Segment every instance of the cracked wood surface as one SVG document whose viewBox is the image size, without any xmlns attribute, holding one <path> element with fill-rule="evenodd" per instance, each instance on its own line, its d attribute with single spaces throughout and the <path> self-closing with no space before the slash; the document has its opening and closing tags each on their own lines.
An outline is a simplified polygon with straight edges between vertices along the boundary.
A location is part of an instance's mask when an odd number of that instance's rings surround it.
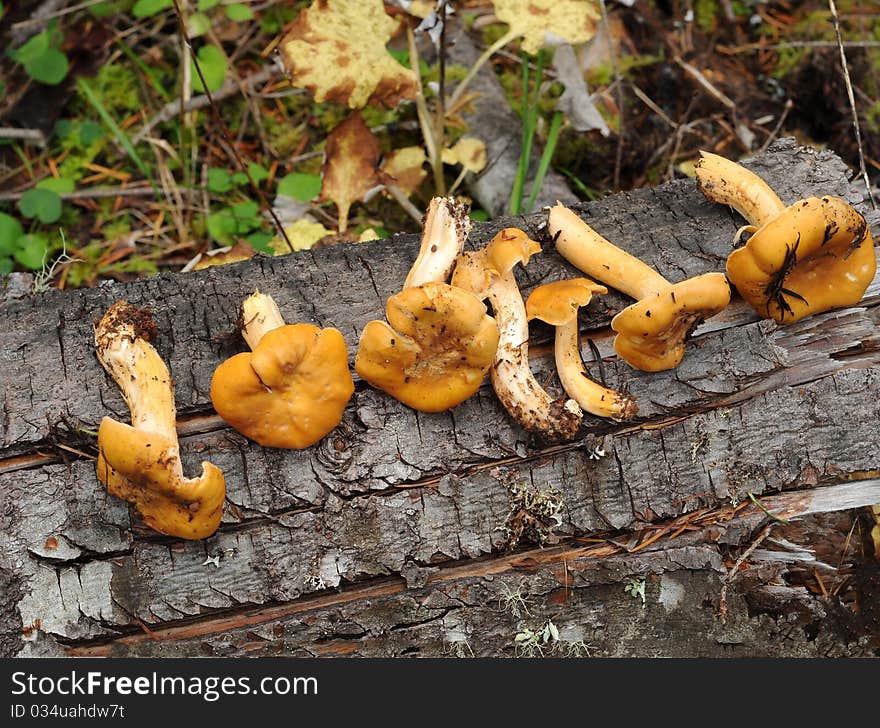
<svg viewBox="0 0 880 728">
<path fill-rule="evenodd" d="M 786 327 L 760 321 L 740 303 L 702 328 L 678 370 L 659 374 L 636 373 L 614 360 L 605 326 L 626 299 L 609 294 L 584 314 L 583 325 L 596 333 L 609 385 L 626 386 L 640 402 L 640 421 L 622 426 L 590 418 L 576 442 L 547 448 L 511 423 L 488 388 L 450 413 L 419 414 L 360 383 L 341 426 L 318 446 L 297 453 L 257 447 L 223 425 L 211 410 L 206 391 L 215 365 L 244 345 L 219 342 L 234 326 L 237 302 L 256 287 L 275 296 L 286 318 L 340 327 L 354 356 L 358 332 L 402 281 L 419 241 L 399 235 L 390 241 L 349 245 L 121 285 L 8 301 L 1 306 L 0 363 L 4 409 L 0 471 L 0 645 L 3 654 L 520 654 L 514 635 L 552 620 L 560 630 L 558 652 L 626 655 L 870 654 L 878 648 L 876 616 L 860 602 L 875 577 L 856 570 L 845 603 L 790 583 L 810 557 L 836 571 L 856 558 L 846 530 L 858 526 L 859 508 L 880 500 L 874 476 L 880 467 L 876 422 L 880 419 L 880 286 L 875 282 L 860 306 L 815 316 Z M 183 542 L 148 531 L 125 504 L 105 494 L 87 457 L 61 464 L 48 427 L 64 413 L 69 422 L 95 423 L 107 412 L 127 421 L 127 410 L 91 350 L 91 323 L 112 301 L 122 297 L 154 309 L 160 334 L 156 343 L 176 378 L 185 470 L 208 458 L 227 473 L 228 503 L 219 533 L 204 542 Z M 591 224 L 674 279 L 721 268 L 737 218 L 705 201 L 688 180 L 578 206 Z M 841 160 L 782 141 L 752 165 L 787 201 L 811 194 L 838 194 L 854 201 Z M 726 623 L 716 614 L 726 570 L 755 535 L 760 508 L 724 515 L 732 502 L 748 503 L 748 492 L 793 509 L 798 550 L 769 545 L 729 587 Z M 538 552 L 527 538 L 509 554 L 511 535 L 526 517 L 516 494 L 521 487 L 555 495 L 562 506 L 550 538 L 561 545 Z M 682 532 L 632 553 L 582 554 L 584 536 L 636 547 L 658 527 L 684 518 Z M 572 270 L 549 249 L 521 273 L 523 289 L 570 274 Z M 645 608 L 622 589 L 631 575 L 646 576 Z M 540 381 L 550 373 L 549 349 L 538 346 L 533 366 Z M 717 512 L 722 526 L 697 527 L 686 519 Z M 500 225 L 477 226 L 470 245 L 484 243 Z M 527 595 L 528 612 L 510 609 L 516 588 Z M 570 572 L 560 597 L 558 551 Z M 538 236 L 538 215 L 514 221 Z M 817 557 L 832 542 L 844 553 Z"/>
</svg>

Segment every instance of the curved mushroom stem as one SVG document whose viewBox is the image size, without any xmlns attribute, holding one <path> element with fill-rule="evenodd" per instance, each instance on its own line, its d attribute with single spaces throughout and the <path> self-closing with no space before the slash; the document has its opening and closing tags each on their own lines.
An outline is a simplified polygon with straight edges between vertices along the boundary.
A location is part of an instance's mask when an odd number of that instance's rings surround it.
<svg viewBox="0 0 880 728">
<path fill-rule="evenodd" d="M 715 154 L 701 151 L 701 156 L 695 167 L 696 178 L 700 189 L 709 200 L 732 207 L 752 225 L 761 227 L 787 208 L 771 188 L 758 176 L 735 162 Z"/>
<path fill-rule="evenodd" d="M 155 327 L 149 314 L 123 301 L 118 301 L 110 307 L 95 330 L 95 342 L 98 359 L 120 388 L 124 399 L 130 410 L 132 427 L 142 430 L 151 431 L 176 441 L 176 412 L 171 374 L 165 363 L 153 346 L 149 343 L 155 334 Z"/>
<path fill-rule="evenodd" d="M 636 400 L 620 392 L 605 387 L 589 378 L 584 369 L 580 353 L 577 320 L 576 316 L 571 320 L 556 327 L 554 352 L 558 375 L 564 389 L 579 405 L 583 410 L 597 416 L 619 421 L 629 420 L 638 413 L 638 405 Z"/>
<path fill-rule="evenodd" d="M 419 254 L 404 283 L 404 289 L 418 286 L 430 282 L 444 283 L 449 280 L 457 257 L 462 250 L 471 228 L 468 203 L 457 201 L 454 197 L 433 197 L 425 216 L 422 239 Z"/>
<path fill-rule="evenodd" d="M 532 254 L 540 252 L 540 246 L 523 232 L 515 228 L 506 228 L 497 234 L 487 246 L 477 251 L 464 253 L 460 256 L 453 275 L 452 284 L 470 291 L 480 298 L 489 298 L 499 330 L 499 339 L 491 374 L 493 387 L 501 403 L 514 419 L 525 428 L 553 441 L 568 441 L 576 436 L 583 413 L 575 400 L 563 398 L 555 400 L 537 383 L 529 367 L 528 354 L 528 318 L 525 306 L 513 273 L 513 267 L 518 263 L 526 264 Z"/>
<path fill-rule="evenodd" d="M 528 321 L 524 303 L 512 272 L 508 272 L 494 277 L 488 289 L 488 295 L 500 333 L 494 366 L 491 371 L 491 378 L 495 392 L 505 408 L 527 429 L 538 432 L 552 440 L 568 440 L 574 438 L 582 417 L 581 409 L 574 400 L 553 400 L 534 378 L 529 365 L 528 350 Z"/>
<path fill-rule="evenodd" d="M 641 299 L 669 287 L 670 283 L 661 275 L 642 261 L 613 244 L 590 227 L 575 213 L 560 203 L 550 209 L 548 221 L 548 231 L 555 238 L 557 251 L 570 262 L 593 278 L 607 284 L 633 298 Z"/>
<path fill-rule="evenodd" d="M 253 294 L 243 301 L 241 309 L 242 321 L 242 335 L 248 345 L 252 350 L 256 348 L 262 338 L 270 331 L 282 327 L 285 323 L 281 313 L 273 298 L 267 294 L 261 294 L 257 289 Z"/>
</svg>

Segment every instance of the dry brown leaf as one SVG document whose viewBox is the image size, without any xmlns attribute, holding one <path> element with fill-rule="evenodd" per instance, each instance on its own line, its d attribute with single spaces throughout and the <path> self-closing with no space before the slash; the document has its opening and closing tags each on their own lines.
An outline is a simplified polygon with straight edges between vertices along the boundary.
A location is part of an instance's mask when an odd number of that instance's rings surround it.
<svg viewBox="0 0 880 728">
<path fill-rule="evenodd" d="M 192 266 L 191 270 L 201 270 L 210 267 L 229 264 L 242 261 L 253 257 L 256 253 L 255 249 L 246 243 L 239 242 L 234 245 L 208 251 L 202 255 L 198 261 Z"/>
<path fill-rule="evenodd" d="M 595 33 L 600 14 L 595 0 L 491 0 L 499 20 L 509 25 L 512 32 L 522 36 L 522 47 L 525 52 L 535 55 L 547 42 L 547 35 L 555 36 L 571 43 L 587 42 Z"/>
<path fill-rule="evenodd" d="M 356 111 L 334 128 L 328 137 L 325 150 L 325 159 L 322 171 L 322 184 L 320 201 L 332 201 L 337 205 L 339 222 L 338 229 L 341 234 L 347 230 L 349 210 L 352 203 L 361 199 L 372 189 L 380 183 L 377 166 L 380 154 L 378 141 L 366 125 L 360 113 Z"/>
<path fill-rule="evenodd" d="M 473 137 L 461 137 L 455 145 L 442 151 L 442 163 L 453 165 L 460 164 L 468 171 L 472 173 L 478 173 L 484 169 L 487 163 L 487 151 L 485 143 L 481 140 Z"/>
<path fill-rule="evenodd" d="M 411 146 L 394 150 L 385 155 L 381 168 L 384 174 L 391 178 L 393 184 L 400 188 L 408 197 L 415 191 L 428 175 L 423 166 L 427 160 L 425 149 L 419 146 Z"/>
<path fill-rule="evenodd" d="M 295 86 L 312 91 L 317 102 L 334 101 L 348 104 L 352 108 L 360 108 L 369 103 L 394 107 L 403 99 L 414 99 L 417 92 L 417 80 L 412 71 L 399 64 L 387 51 L 385 47 L 398 23 L 384 12 L 382 0 L 316 0 L 310 7 L 302 11 L 281 43 L 282 58 Z"/>
</svg>

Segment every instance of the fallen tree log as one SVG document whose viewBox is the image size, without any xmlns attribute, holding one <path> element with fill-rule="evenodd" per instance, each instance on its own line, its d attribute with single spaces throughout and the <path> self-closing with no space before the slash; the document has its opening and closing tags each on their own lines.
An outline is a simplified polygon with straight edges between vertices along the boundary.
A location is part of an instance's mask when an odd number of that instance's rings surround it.
<svg viewBox="0 0 880 728">
<path fill-rule="evenodd" d="M 207 390 L 214 367 L 245 344 L 233 336 L 238 302 L 256 288 L 273 295 L 286 319 L 340 328 L 354 357 L 359 332 L 400 285 L 419 245 L 415 236 L 343 246 L 88 290 L 9 299 L 0 306 L 0 365 L 4 414 L 0 429 L 0 648 L 1 654 L 144 655 L 696 655 L 876 655 L 880 646 L 879 573 L 863 508 L 880 502 L 880 397 L 880 278 L 859 305 L 781 327 L 760 320 L 740 301 L 698 330 L 681 368 L 661 374 L 637 373 L 613 359 L 608 321 L 627 299 L 609 293 L 582 314 L 582 326 L 599 344 L 608 385 L 627 388 L 641 404 L 638 421 L 619 425 L 588 417 L 577 441 L 548 448 L 511 423 L 488 387 L 450 413 L 418 414 L 359 381 L 341 426 L 319 445 L 299 453 L 260 448 L 223 425 L 211 409 Z M 107 413 L 127 421 L 127 408 L 93 355 L 91 326 L 109 304 L 120 298 L 154 309 L 160 334 L 156 342 L 175 378 L 185 470 L 208 458 L 227 473 L 227 507 L 219 533 L 202 542 L 186 542 L 152 533 L 126 504 L 107 495 L 94 476 L 92 427 Z M 738 219 L 705 201 L 689 179 L 576 207 L 596 228 L 674 280 L 722 268 Z M 788 201 L 811 194 L 835 194 L 859 204 L 840 159 L 783 140 L 751 164 Z M 479 246 L 504 224 L 516 224 L 545 242 L 545 252 L 519 273 L 523 291 L 573 273 L 541 233 L 541 214 L 476 226 L 471 245 Z M 532 363 L 540 380 L 551 373 L 550 347 L 537 345 Z M 535 327 L 536 340 L 549 341 L 549 331 Z"/>
</svg>

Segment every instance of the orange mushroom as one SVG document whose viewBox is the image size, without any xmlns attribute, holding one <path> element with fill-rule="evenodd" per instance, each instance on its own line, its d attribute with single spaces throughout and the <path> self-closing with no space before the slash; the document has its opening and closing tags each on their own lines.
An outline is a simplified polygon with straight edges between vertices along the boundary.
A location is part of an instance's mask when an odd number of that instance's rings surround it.
<svg viewBox="0 0 880 728">
<path fill-rule="evenodd" d="M 611 328 L 618 333 L 614 343 L 615 351 L 633 367 L 646 371 L 661 371 L 675 368 L 684 356 L 686 343 L 694 329 L 707 318 L 716 315 L 729 304 L 730 290 L 723 273 L 708 273 L 673 284 L 637 258 L 609 242 L 565 206 L 558 204 L 550 209 L 548 228 L 555 240 L 557 251 L 580 270 L 638 300 L 611 320 Z"/>
<path fill-rule="evenodd" d="M 95 329 L 95 342 L 98 359 L 120 388 L 131 413 L 131 426 L 107 417 L 103 417 L 98 434 L 97 477 L 113 495 L 134 504 L 149 526 L 162 533 L 187 539 L 206 538 L 215 532 L 220 523 L 225 496 L 225 480 L 222 472 L 209 462 L 202 462 L 202 475 L 197 478 L 186 478 L 183 474 L 176 428 L 176 415 L 172 378 L 165 363 L 150 342 L 155 334 L 155 326 L 149 311 L 135 307 L 125 301 L 118 301 L 109 308 Z"/>
<path fill-rule="evenodd" d="M 491 372 L 491 380 L 497 396 L 507 411 L 520 425 L 550 441 L 568 441 L 576 436 L 582 417 L 582 411 L 575 400 L 566 398 L 554 399 L 538 384 L 530 370 L 528 356 L 528 320 L 525 307 L 513 273 L 516 263 L 527 264 L 531 256 L 541 251 L 540 245 L 517 228 L 505 228 L 494 237 L 487 246 L 477 251 L 463 253 L 459 258 L 452 280 L 453 285 L 465 288 L 480 298 L 489 298 L 500 333 L 500 337 Z"/>
<path fill-rule="evenodd" d="M 631 419 L 638 413 L 638 405 L 632 397 L 605 387 L 590 379 L 585 372 L 580 352 L 578 332 L 578 309 L 589 304 L 594 293 L 607 293 L 607 289 L 586 278 L 578 278 L 548 283 L 535 289 L 526 301 L 526 310 L 529 320 L 537 318 L 555 327 L 555 341 L 554 352 L 558 376 L 565 392 L 575 400 L 583 410 L 597 416 L 619 421 Z"/>
<path fill-rule="evenodd" d="M 223 362 L 216 370 L 212 379 L 210 395 L 217 413 L 236 430 L 263 446 L 301 450 L 318 442 L 340 423 L 344 410 L 354 391 L 354 383 L 348 367 L 348 353 L 342 333 L 333 328 L 322 328 L 306 323 L 286 325 L 272 297 L 257 291 L 242 304 L 243 336 L 253 351 L 238 354 Z"/>
<path fill-rule="evenodd" d="M 809 315 L 858 303 L 876 273 L 876 256 L 873 239 L 864 217 L 846 202 L 836 197 L 806 198 L 787 207 L 763 180 L 737 163 L 714 154 L 702 152 L 696 167 L 698 187 L 709 200 L 734 207 L 749 223 L 737 233 L 737 242 L 745 233 L 750 235 L 744 246 L 732 252 L 727 261 L 727 275 L 742 297 L 764 318 L 772 318 L 779 323 L 791 323 Z"/>
<path fill-rule="evenodd" d="M 424 412 L 438 412 L 452 408 L 475 393 L 492 363 L 498 342 L 498 327 L 481 300 L 469 292 L 446 283 L 471 228 L 467 206 L 449 197 L 435 197 L 427 210 L 419 254 L 407 277 L 403 291 L 387 299 L 386 321 L 370 321 L 361 335 L 354 369 L 363 379 L 410 407 Z"/>
</svg>

